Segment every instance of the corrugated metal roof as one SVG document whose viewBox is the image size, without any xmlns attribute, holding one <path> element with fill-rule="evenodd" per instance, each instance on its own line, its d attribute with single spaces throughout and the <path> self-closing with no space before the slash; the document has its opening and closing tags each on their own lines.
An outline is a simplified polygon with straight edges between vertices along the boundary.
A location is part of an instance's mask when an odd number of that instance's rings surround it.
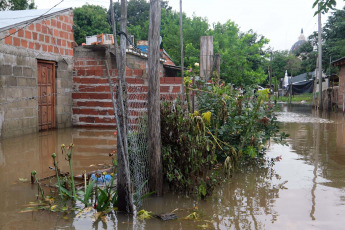
<svg viewBox="0 0 345 230">
<path fill-rule="evenodd" d="M 48 9 L 25 10 L 9 11 L 0 11 L 0 31 L 14 27 L 22 24 L 29 23 L 34 20 L 36 19 L 38 20 L 46 18 L 54 15 L 58 13 L 70 10 L 72 10 L 72 8 L 55 8 L 50 10 Z"/>
</svg>

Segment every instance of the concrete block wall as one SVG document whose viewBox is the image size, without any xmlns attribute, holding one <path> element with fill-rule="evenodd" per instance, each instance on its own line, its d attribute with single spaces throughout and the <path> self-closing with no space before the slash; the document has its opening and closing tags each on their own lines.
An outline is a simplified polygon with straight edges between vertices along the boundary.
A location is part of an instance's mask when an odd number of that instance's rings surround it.
<svg viewBox="0 0 345 230">
<path fill-rule="evenodd" d="M 72 124 L 72 92 L 73 52 L 72 44 L 73 42 L 73 33 L 72 29 L 73 19 L 73 11 L 69 10 L 57 15 L 37 21 L 21 30 L 23 25 L 0 31 L 0 38 L 6 38 L 0 41 L 0 139 L 38 132 L 38 89 L 37 85 L 38 71 L 38 60 L 42 60 L 51 61 L 56 63 L 56 72 L 55 84 L 56 100 L 55 105 L 56 127 L 70 127 Z"/>
<path fill-rule="evenodd" d="M 98 52 L 78 46 L 75 50 L 75 63 L 73 81 L 74 87 L 74 91 L 72 96 L 73 100 L 73 125 L 77 126 L 104 127 L 113 127 L 116 125 L 109 86 L 107 76 L 105 64 L 105 52 Z M 147 71 L 147 59 L 130 54 L 127 54 L 126 80 L 128 84 L 129 117 L 133 120 L 139 116 L 141 112 L 146 109 L 147 101 L 148 84 Z M 169 99 L 176 97 L 181 91 L 180 85 L 182 78 L 166 77 L 161 76 L 160 81 L 161 86 L 160 89 L 162 97 Z M 112 59 L 110 72 L 112 81 L 117 84 L 117 73 L 115 60 Z"/>
</svg>

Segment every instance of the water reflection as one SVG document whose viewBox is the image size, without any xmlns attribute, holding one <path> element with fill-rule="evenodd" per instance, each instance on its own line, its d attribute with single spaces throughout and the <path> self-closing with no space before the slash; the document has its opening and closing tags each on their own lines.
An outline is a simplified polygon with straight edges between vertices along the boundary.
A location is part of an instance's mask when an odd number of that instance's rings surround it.
<svg viewBox="0 0 345 230">
<path fill-rule="evenodd" d="M 56 152 L 60 167 L 62 171 L 68 171 L 68 165 L 64 158 L 60 153 L 60 148 L 61 144 L 78 143 L 73 156 L 73 166 L 76 174 L 81 173 L 83 169 L 92 170 L 102 167 L 101 165 L 111 163 L 107 153 L 112 151 L 116 143 L 112 130 L 107 130 L 67 129 L 38 133 L 4 140 L 0 142 L 0 209 L 0 217 L 1 229 L 38 229 L 63 228 L 74 229 L 73 224 L 73 213 L 71 213 L 65 218 L 59 214 L 44 212 L 26 213 L 18 214 L 24 207 L 24 205 L 34 200 L 37 193 L 36 187 L 28 183 L 23 183 L 18 181 L 19 178 L 25 178 L 30 180 L 30 174 L 32 170 L 36 170 L 39 177 L 41 178 L 54 175 L 54 171 L 50 170 L 48 166 L 53 166 L 51 154 Z M 96 165 L 91 167 L 89 165 Z"/>
<path fill-rule="evenodd" d="M 41 133 L 0 141 L 0 217 L 1 229 L 151 229 L 197 229 L 208 224 L 210 229 L 338 229 L 342 229 L 345 223 L 345 184 L 345 119 L 342 114 L 326 113 L 320 114 L 309 106 L 301 105 L 283 105 L 279 118 L 282 130 L 290 134 L 288 141 L 289 147 L 272 144 L 267 156 L 271 158 L 283 158 L 271 167 L 265 166 L 248 166 L 234 173 L 232 178 L 221 184 L 207 200 L 203 201 L 166 191 L 163 197 L 145 199 L 143 208 L 157 214 L 167 213 L 174 211 L 179 216 L 178 220 L 163 222 L 155 218 L 147 221 L 133 220 L 132 216 L 119 213 L 112 213 L 107 216 L 107 222 L 90 218 L 74 218 L 75 213 L 51 213 L 47 212 L 19 213 L 25 204 L 35 199 L 36 187 L 28 183 L 18 182 L 18 178 L 29 178 L 30 173 L 34 168 L 41 177 L 55 174 L 47 167 L 52 164 L 50 156 L 52 152 L 60 153 L 60 144 L 73 142 L 76 146 L 73 166 L 77 174 L 85 170 L 95 169 L 110 162 L 108 155 L 115 147 L 116 143 L 112 130 L 68 129 Z M 194 211 L 196 206 L 201 217 L 199 221 L 183 220 L 187 215 Z M 63 171 L 68 171 L 67 167 L 61 154 L 57 154 Z"/>
</svg>

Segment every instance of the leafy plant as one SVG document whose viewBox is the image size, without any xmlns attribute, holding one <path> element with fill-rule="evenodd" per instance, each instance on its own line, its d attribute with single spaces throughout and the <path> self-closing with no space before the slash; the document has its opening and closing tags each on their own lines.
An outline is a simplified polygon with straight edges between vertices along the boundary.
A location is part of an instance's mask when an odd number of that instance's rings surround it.
<svg viewBox="0 0 345 230">
<path fill-rule="evenodd" d="M 161 108 L 161 121 L 162 143 L 162 150 L 164 174 L 164 178 L 168 181 L 169 185 L 179 191 L 192 192 L 198 193 L 197 192 L 201 182 L 200 178 L 205 178 L 208 170 L 213 168 L 216 162 L 216 156 L 211 152 L 215 145 L 210 138 L 206 134 L 206 125 L 203 118 L 197 113 L 190 115 L 185 113 L 182 102 L 178 99 L 173 102 L 164 102 Z"/>
</svg>

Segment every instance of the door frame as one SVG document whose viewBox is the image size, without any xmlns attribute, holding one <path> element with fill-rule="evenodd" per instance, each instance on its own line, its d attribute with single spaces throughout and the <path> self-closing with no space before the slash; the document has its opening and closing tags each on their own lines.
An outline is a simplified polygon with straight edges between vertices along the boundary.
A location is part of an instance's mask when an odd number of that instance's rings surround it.
<svg viewBox="0 0 345 230">
<path fill-rule="evenodd" d="M 52 100 L 53 106 L 51 113 L 52 111 L 52 125 L 50 129 L 49 127 L 46 129 L 40 129 L 40 120 L 40 114 L 38 114 L 38 121 L 39 131 L 43 131 L 53 129 L 57 128 L 56 127 L 56 95 L 55 97 L 56 91 L 56 86 L 55 82 L 56 78 L 56 63 L 57 62 L 38 59 L 37 60 L 37 86 L 39 89 L 39 65 L 40 63 L 47 64 L 51 64 L 53 68 L 52 69 L 52 87 L 53 91 Z M 38 112 L 40 112 L 40 108 L 39 101 L 38 99 Z M 39 94 L 39 90 L 38 89 L 38 94 Z M 40 95 L 37 96 L 41 97 L 40 96 Z"/>
</svg>

